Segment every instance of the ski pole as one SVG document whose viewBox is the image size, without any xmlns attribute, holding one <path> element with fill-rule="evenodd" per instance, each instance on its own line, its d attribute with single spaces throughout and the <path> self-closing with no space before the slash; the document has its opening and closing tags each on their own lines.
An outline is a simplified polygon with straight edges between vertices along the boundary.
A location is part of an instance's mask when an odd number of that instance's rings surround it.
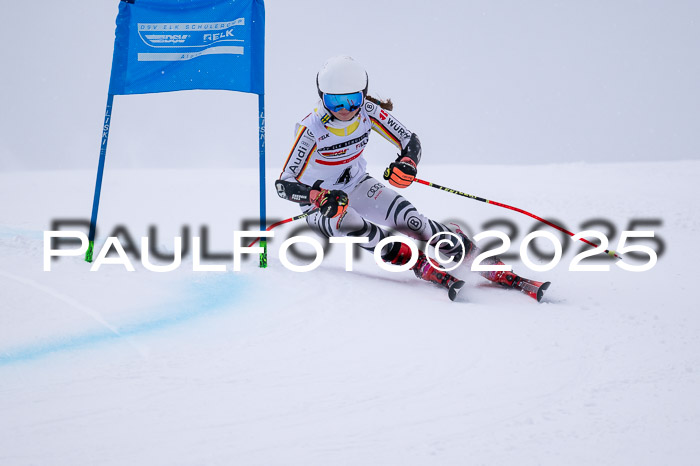
<svg viewBox="0 0 700 466">
<path fill-rule="evenodd" d="M 315 208 L 294 217 L 288 218 L 275 223 L 268 227 L 265 231 L 269 231 L 278 226 L 294 221 L 305 218 L 311 215 L 319 210 L 319 208 Z M 262 238 L 258 237 L 247 246 L 251 247 Z"/>
<path fill-rule="evenodd" d="M 480 197 L 470 194 L 465 193 L 449 188 L 430 182 L 416 178 L 415 181 L 422 184 L 444 191 L 479 201 L 512 210 L 524 214 L 550 226 L 572 237 L 576 235 L 575 234 L 547 220 L 519 208 Z M 621 260 L 622 258 L 615 251 L 605 250 L 604 252 L 610 256 Z M 597 248 L 599 246 L 584 238 L 578 238 L 582 241 L 587 244 Z"/>
</svg>

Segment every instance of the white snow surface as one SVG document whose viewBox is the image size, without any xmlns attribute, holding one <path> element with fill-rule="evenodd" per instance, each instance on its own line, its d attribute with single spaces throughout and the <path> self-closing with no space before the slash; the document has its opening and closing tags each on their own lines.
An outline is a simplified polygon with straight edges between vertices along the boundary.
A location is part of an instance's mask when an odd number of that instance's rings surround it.
<svg viewBox="0 0 700 466">
<path fill-rule="evenodd" d="M 531 166 L 421 165 L 421 178 L 557 219 L 576 232 L 585 221 L 603 217 L 617 226 L 612 248 L 631 219 L 661 219 L 654 232 L 667 246 L 656 267 L 644 273 L 625 272 L 611 263 L 611 272 L 569 272 L 568 265 L 580 246 L 570 247 L 559 265 L 549 272 L 533 272 L 515 260 L 515 271 L 530 278 L 553 281 L 541 304 L 515 291 L 498 288 L 462 269 L 457 273 L 469 282 L 458 302 L 450 302 L 444 290 L 416 279 L 411 272 L 391 273 L 380 270 L 365 253 L 350 272 L 345 271 L 342 251 L 335 247 L 314 272 L 294 273 L 281 266 L 276 250 L 296 224 L 276 228 L 267 270 L 248 259 L 239 273 L 225 260 L 226 272 L 193 272 L 191 255 L 176 272 L 155 274 L 134 260 L 135 273 L 113 264 L 94 272 L 78 257 L 60 258 L 44 273 L 42 233 L 55 218 L 87 218 L 91 210 L 94 171 L 20 172 L 0 175 L 0 465 L 56 464 L 371 465 L 620 465 L 697 464 L 700 448 L 700 321 L 695 290 L 699 220 L 697 202 L 700 161 L 618 164 L 571 164 Z M 135 238 L 146 235 L 148 225 L 157 225 L 159 250 L 168 250 L 182 226 L 209 226 L 212 251 L 231 252 L 233 232 L 243 219 L 257 217 L 256 170 L 180 170 L 120 171 L 107 169 L 100 211 L 98 249 L 116 225 L 125 225 Z M 457 219 L 477 233 L 488 220 L 508 218 L 521 228 L 510 249 L 515 252 L 534 220 L 517 213 L 415 184 L 403 193 L 424 213 L 435 220 Z M 278 199 L 269 182 L 268 216 L 282 219 L 299 213 L 293 204 Z M 384 164 L 369 166 L 379 176 Z M 279 167 L 266 174 L 274 180 Z"/>
</svg>

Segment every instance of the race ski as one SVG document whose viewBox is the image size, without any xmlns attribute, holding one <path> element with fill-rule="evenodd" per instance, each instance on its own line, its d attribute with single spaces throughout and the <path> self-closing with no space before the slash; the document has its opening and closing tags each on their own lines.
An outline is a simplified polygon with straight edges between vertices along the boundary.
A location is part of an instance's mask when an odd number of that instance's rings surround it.
<svg viewBox="0 0 700 466">
<path fill-rule="evenodd" d="M 539 302 L 541 302 L 544 292 L 548 289 L 552 282 L 541 282 L 520 277 L 519 277 L 513 287 L 518 290 L 527 295 L 535 299 Z"/>
<path fill-rule="evenodd" d="M 454 279 L 448 287 L 448 296 L 451 301 L 455 301 L 461 290 L 465 284 L 465 282 L 461 280 L 455 279 L 457 278 L 450 276 Z"/>
<path fill-rule="evenodd" d="M 541 282 L 524 278 L 510 271 L 487 271 L 485 272 L 479 272 L 483 277 L 491 281 L 507 288 L 514 288 L 540 302 L 544 293 L 550 286 L 552 282 Z M 503 263 L 499 261 L 496 265 L 503 265 Z"/>
</svg>

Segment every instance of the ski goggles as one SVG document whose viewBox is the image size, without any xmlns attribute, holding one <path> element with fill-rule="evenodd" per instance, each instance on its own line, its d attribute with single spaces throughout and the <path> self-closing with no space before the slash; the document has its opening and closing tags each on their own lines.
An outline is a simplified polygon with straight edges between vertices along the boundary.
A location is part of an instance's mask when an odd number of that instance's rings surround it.
<svg viewBox="0 0 700 466">
<path fill-rule="evenodd" d="M 337 112 L 343 109 L 351 112 L 357 110 L 363 104 L 363 91 L 347 94 L 323 94 L 323 101 L 326 108 L 334 112 Z"/>
</svg>

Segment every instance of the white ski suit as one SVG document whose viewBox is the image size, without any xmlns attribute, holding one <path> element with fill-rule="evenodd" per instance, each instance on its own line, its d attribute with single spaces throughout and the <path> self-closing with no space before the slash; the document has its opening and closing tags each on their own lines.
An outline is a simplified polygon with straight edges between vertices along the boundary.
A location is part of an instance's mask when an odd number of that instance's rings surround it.
<svg viewBox="0 0 700 466">
<path fill-rule="evenodd" d="M 297 124 L 294 144 L 280 176 L 280 180 L 311 186 L 321 179 L 321 187 L 330 190 L 343 190 L 348 196 L 348 208 L 344 215 L 334 218 L 327 218 L 317 212 L 307 217 L 307 222 L 314 231 L 323 236 L 352 236 L 369 238 L 369 243 L 360 244 L 364 249 L 372 250 L 380 240 L 390 235 L 383 225 L 419 241 L 424 241 L 441 232 L 453 231 L 445 225 L 430 219 L 420 213 L 411 203 L 389 186 L 366 173 L 366 161 L 363 155 L 371 130 L 376 131 L 400 150 L 404 149 L 411 138 L 412 133 L 391 114 L 374 103 L 366 100 L 353 120 L 345 122 L 335 120 L 319 100 L 317 107 Z M 443 251 L 449 256 L 461 252 L 457 246 Z M 278 188 L 280 197 L 300 202 Z M 312 204 L 302 203 L 302 211 L 312 209 Z M 432 241 L 433 245 L 446 235 L 439 235 Z"/>
</svg>

